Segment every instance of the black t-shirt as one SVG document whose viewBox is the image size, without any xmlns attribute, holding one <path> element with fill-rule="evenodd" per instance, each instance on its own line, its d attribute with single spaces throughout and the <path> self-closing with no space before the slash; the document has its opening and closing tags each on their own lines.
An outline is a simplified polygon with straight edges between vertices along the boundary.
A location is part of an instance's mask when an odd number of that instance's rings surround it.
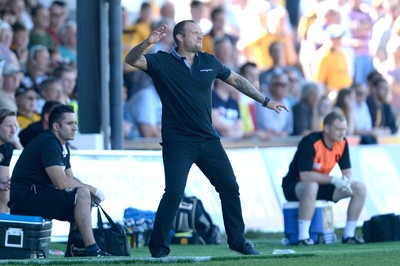
<svg viewBox="0 0 400 266">
<path fill-rule="evenodd" d="M 3 166 L 9 166 L 10 164 L 11 159 L 13 154 L 13 149 L 14 149 L 12 144 L 10 143 L 5 143 L 1 145 L 0 146 L 0 165 Z"/>
<path fill-rule="evenodd" d="M 30 142 L 30 143 L 22 152 L 14 168 L 11 179 L 10 200 L 16 199 L 20 195 L 25 193 L 31 189 L 32 185 L 39 187 L 42 186 L 54 186 L 51 181 L 45 170 L 47 167 L 59 165 L 64 167 L 64 169 L 68 169 L 71 167 L 70 162 L 70 153 L 69 148 L 65 145 L 63 146 L 51 130 L 47 130 Z"/>
<path fill-rule="evenodd" d="M 215 130 L 212 126 L 211 117 L 211 87 L 215 77 L 223 80 L 227 79 L 232 71 L 226 67 L 215 57 L 209 54 L 200 52 L 196 54 L 193 64 L 189 70 L 182 58 L 178 58 L 171 53 L 160 51 L 158 53 L 150 54 L 146 54 L 148 68 L 145 72 L 151 76 L 162 103 L 162 136 L 163 142 L 176 141 L 195 141 L 210 138 L 219 138 Z"/>
<path fill-rule="evenodd" d="M 38 121 L 29 125 L 28 127 L 22 130 L 21 131 L 18 136 L 23 147 L 26 147 L 31 140 L 32 140 L 46 129 L 43 128 L 42 121 Z"/>
</svg>

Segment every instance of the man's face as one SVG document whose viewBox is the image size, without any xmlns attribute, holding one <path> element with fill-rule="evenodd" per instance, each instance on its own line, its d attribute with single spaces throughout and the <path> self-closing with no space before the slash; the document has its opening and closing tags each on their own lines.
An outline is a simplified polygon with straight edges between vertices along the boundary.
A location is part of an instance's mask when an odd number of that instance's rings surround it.
<svg viewBox="0 0 400 266">
<path fill-rule="evenodd" d="M 17 129 L 18 122 L 17 121 L 16 116 L 7 116 L 4 120 L 0 125 L 0 144 L 7 143 L 9 143 L 13 141 L 15 133 L 16 133 Z"/>
<path fill-rule="evenodd" d="M 35 91 L 31 89 L 32 90 L 27 91 L 22 94 L 21 94 L 16 97 L 16 101 L 18 108 L 21 112 L 32 112 L 36 110 L 37 102 L 37 95 Z"/>
<path fill-rule="evenodd" d="M 76 132 L 78 130 L 77 126 L 76 117 L 74 113 L 64 113 L 64 116 L 61 122 L 61 126 L 58 129 L 58 134 L 62 141 L 66 141 L 73 140 Z"/>
<path fill-rule="evenodd" d="M 347 129 L 347 124 L 346 120 L 341 121 L 338 119 L 337 118 L 331 126 L 328 126 L 330 125 L 325 126 L 325 132 L 329 139 L 333 142 L 338 142 L 343 140 L 345 136 Z"/>
<path fill-rule="evenodd" d="M 43 90 L 42 93 L 42 97 L 47 101 L 57 101 L 61 102 L 62 96 L 63 87 L 61 82 L 57 82 L 50 84 L 47 90 Z"/>
<path fill-rule="evenodd" d="M 185 24 L 185 33 L 183 37 L 183 47 L 184 45 L 186 51 L 195 53 L 201 51 L 202 47 L 203 35 L 202 31 L 200 27 L 197 23 L 190 23 L 190 22 Z"/>
</svg>

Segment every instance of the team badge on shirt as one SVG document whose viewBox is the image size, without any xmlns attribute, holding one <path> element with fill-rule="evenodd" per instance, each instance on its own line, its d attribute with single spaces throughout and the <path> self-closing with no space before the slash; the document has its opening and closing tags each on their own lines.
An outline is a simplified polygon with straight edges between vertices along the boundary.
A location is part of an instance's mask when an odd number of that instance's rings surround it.
<svg viewBox="0 0 400 266">
<path fill-rule="evenodd" d="M 1 152 L 0 154 L 0 163 L 3 162 L 4 158 L 4 156 Z"/>
</svg>

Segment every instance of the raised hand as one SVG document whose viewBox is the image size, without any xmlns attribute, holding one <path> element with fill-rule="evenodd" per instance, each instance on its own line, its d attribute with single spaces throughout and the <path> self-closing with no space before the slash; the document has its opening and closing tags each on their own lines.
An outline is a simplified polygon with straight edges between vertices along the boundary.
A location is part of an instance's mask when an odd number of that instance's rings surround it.
<svg viewBox="0 0 400 266">
<path fill-rule="evenodd" d="M 149 44 L 153 44 L 159 42 L 161 39 L 167 35 L 167 33 L 165 32 L 169 25 L 165 24 L 160 27 L 152 31 L 148 37 L 146 41 Z"/>
</svg>

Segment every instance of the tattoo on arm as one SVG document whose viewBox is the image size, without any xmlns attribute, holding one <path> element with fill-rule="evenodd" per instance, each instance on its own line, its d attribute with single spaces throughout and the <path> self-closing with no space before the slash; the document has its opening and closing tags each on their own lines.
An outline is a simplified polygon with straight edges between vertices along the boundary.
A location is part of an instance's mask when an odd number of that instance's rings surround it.
<svg viewBox="0 0 400 266">
<path fill-rule="evenodd" d="M 146 60 L 144 56 L 143 55 L 145 51 L 149 46 L 149 45 L 146 40 L 131 49 L 128 53 L 125 58 L 125 62 L 129 64 L 130 65 L 140 68 L 145 68 L 146 66 Z"/>
<path fill-rule="evenodd" d="M 227 82 L 238 90 L 244 94 L 257 101 L 261 103 L 265 102 L 264 101 L 264 97 L 258 90 L 258 89 L 253 86 L 248 80 L 241 76 L 233 72 L 230 78 L 228 78 Z"/>
</svg>

